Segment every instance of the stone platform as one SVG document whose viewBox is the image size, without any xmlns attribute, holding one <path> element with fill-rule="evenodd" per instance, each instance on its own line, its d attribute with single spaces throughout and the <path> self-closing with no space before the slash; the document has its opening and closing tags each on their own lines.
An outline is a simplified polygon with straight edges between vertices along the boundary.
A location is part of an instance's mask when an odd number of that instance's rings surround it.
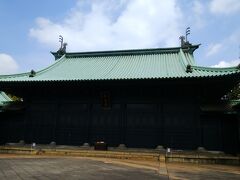
<svg viewBox="0 0 240 180">
<path fill-rule="evenodd" d="M 4 146 L 0 146 L 0 153 L 5 154 L 15 154 L 36 155 L 41 156 L 45 155 L 50 156 L 70 156 L 85 157 L 108 158 L 118 159 L 139 160 L 153 161 L 172 162 L 190 163 L 201 164 L 219 164 L 240 165 L 240 156 L 227 155 L 221 152 L 211 151 L 192 151 L 172 150 L 168 152 L 163 149 L 144 149 L 136 148 L 138 149 L 132 148 L 113 148 L 109 147 L 107 151 L 94 150 L 94 147 L 86 146 L 88 145 L 82 146 L 74 146 L 50 145 L 40 145 L 40 144 L 33 146 L 29 144 L 23 144 L 13 143 Z"/>
</svg>

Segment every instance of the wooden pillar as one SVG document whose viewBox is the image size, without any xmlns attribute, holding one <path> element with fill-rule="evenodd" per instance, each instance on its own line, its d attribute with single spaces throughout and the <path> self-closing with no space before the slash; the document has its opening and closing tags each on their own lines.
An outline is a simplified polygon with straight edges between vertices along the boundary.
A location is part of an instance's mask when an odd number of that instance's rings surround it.
<svg viewBox="0 0 240 180">
<path fill-rule="evenodd" d="M 121 138 L 120 142 L 121 140 L 120 144 L 126 144 L 126 122 L 127 124 L 126 120 L 127 122 L 126 113 L 126 105 L 123 101 L 121 104 L 121 109 L 120 107 L 121 111 L 121 116 L 120 131 L 120 135 L 121 137 L 120 140 Z"/>
<path fill-rule="evenodd" d="M 90 135 L 91 131 L 91 123 L 92 115 L 91 117 L 92 113 L 92 107 L 93 107 L 91 103 L 92 102 L 88 103 L 88 111 L 87 126 L 87 142 L 85 142 L 90 144 L 91 142 L 90 143 L 91 139 L 91 133 Z"/>
</svg>

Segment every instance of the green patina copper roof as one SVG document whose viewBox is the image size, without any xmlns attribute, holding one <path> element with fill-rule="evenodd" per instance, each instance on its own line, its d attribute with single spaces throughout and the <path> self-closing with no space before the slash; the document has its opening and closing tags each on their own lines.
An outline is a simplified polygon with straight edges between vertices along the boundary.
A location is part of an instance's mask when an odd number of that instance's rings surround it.
<svg viewBox="0 0 240 180">
<path fill-rule="evenodd" d="M 193 51 L 198 48 L 198 44 L 197 46 L 192 46 L 187 49 L 178 48 L 152 49 L 133 50 L 115 51 L 92 52 L 78 53 L 67 53 L 59 59 L 52 65 L 40 71 L 36 72 L 11 75 L 4 75 L 0 76 L 0 82 L 29 81 L 70 81 L 75 80 L 79 81 L 98 80 L 113 80 L 136 79 L 161 79 L 184 78 L 196 78 L 209 77 L 226 76 L 234 74 L 240 75 L 240 67 L 224 68 L 220 68 L 200 67 L 196 65 L 193 56 Z"/>
<path fill-rule="evenodd" d="M 240 106 L 240 99 L 236 100 L 224 100 L 214 104 L 206 104 L 208 103 L 201 105 L 201 109 L 202 111 L 215 112 L 219 112 L 232 113 L 236 113 Z"/>
<path fill-rule="evenodd" d="M 12 99 L 7 96 L 3 91 L 0 91 L 0 106 L 3 106 L 9 103 L 10 102 L 12 102 Z"/>
<path fill-rule="evenodd" d="M 236 109 L 240 109 L 240 99 L 236 99 L 238 100 L 231 100 L 230 103 L 232 107 Z"/>
</svg>

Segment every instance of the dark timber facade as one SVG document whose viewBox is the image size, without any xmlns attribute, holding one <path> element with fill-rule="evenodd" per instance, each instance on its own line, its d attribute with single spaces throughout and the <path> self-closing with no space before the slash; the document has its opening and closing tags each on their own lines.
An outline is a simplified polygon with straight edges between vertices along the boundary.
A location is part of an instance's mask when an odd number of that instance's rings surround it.
<svg viewBox="0 0 240 180">
<path fill-rule="evenodd" d="M 137 147 L 154 148 L 158 145 L 179 149 L 196 149 L 201 146 L 209 150 L 220 150 L 232 153 L 240 152 L 238 110 L 217 110 L 211 107 L 215 107 L 222 103 L 221 97 L 233 87 L 239 81 L 240 73 L 239 67 L 227 68 L 207 68 L 195 66 L 193 56 L 193 52 L 198 46 L 192 46 L 186 49 L 177 48 L 119 51 L 80 53 L 67 53 L 51 66 L 41 71 L 7 76 L 0 76 L 0 90 L 22 97 L 23 101 L 8 107 L 4 112 L 0 113 L 0 139 L 2 144 L 8 142 L 16 142 L 23 140 L 28 143 L 36 142 L 42 144 L 47 144 L 54 140 L 57 144 L 72 145 L 81 145 L 86 142 L 92 144 L 97 141 L 105 141 L 110 146 L 117 146 L 124 143 L 127 147 Z"/>
</svg>

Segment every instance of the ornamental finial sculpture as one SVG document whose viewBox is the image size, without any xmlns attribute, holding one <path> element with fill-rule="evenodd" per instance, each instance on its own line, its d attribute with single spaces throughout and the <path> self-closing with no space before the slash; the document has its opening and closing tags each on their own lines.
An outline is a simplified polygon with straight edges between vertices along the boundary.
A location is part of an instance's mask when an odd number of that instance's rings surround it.
<svg viewBox="0 0 240 180">
<path fill-rule="evenodd" d="M 63 36 L 59 35 L 59 41 L 61 44 L 61 45 L 58 51 L 57 50 L 57 55 L 60 56 L 64 55 L 66 53 L 66 49 L 67 43 L 63 43 Z"/>
<path fill-rule="evenodd" d="M 187 27 L 186 30 L 186 37 L 185 35 L 186 39 L 186 43 L 187 42 L 189 41 L 187 39 L 188 35 L 190 35 L 190 27 Z"/>
<path fill-rule="evenodd" d="M 191 43 L 190 44 L 187 38 L 189 34 L 190 36 L 190 27 L 187 27 L 186 29 L 185 36 L 180 36 L 179 38 L 181 42 L 181 47 L 183 48 L 187 48 L 193 45 Z"/>
</svg>

